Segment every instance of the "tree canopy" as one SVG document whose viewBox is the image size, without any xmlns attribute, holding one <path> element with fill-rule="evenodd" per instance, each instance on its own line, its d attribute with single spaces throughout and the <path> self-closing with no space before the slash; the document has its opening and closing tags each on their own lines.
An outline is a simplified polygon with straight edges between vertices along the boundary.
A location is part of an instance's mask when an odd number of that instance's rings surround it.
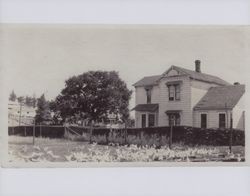
<svg viewBox="0 0 250 196">
<path fill-rule="evenodd" d="M 70 118 L 76 118 L 85 119 L 97 121 L 100 120 L 106 120 L 110 114 L 116 114 L 119 118 L 125 122 L 129 117 L 129 101 L 131 97 L 132 91 L 128 90 L 125 82 L 119 78 L 118 72 L 112 71 L 90 71 L 80 75 L 69 78 L 65 83 L 65 88 L 61 92 L 56 98 L 54 104 L 51 104 L 55 114 L 59 115 L 63 120 Z"/>
<path fill-rule="evenodd" d="M 46 100 L 44 94 L 39 98 L 38 97 L 37 103 L 37 107 L 35 119 L 36 123 L 45 124 L 49 121 L 51 120 L 51 115 L 49 106 L 49 102 L 47 101 Z"/>
<path fill-rule="evenodd" d="M 17 97 L 13 89 L 9 97 L 10 102 L 11 101 L 16 101 Z"/>
<path fill-rule="evenodd" d="M 23 105 L 24 100 L 24 96 L 19 96 L 18 98 L 17 96 L 18 103 L 22 103 Z"/>
<path fill-rule="evenodd" d="M 25 104 L 28 106 L 33 107 L 34 103 L 33 105 L 33 97 L 27 96 L 25 98 Z"/>
</svg>

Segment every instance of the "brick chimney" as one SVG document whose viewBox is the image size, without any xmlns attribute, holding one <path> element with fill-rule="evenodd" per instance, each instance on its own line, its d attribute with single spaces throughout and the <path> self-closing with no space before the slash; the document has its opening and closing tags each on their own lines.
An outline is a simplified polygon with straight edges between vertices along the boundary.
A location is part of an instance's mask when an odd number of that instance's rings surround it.
<svg viewBox="0 0 250 196">
<path fill-rule="evenodd" d="M 199 73 L 201 73 L 201 68 L 200 67 L 201 61 L 199 60 L 195 60 L 195 71 Z"/>
</svg>

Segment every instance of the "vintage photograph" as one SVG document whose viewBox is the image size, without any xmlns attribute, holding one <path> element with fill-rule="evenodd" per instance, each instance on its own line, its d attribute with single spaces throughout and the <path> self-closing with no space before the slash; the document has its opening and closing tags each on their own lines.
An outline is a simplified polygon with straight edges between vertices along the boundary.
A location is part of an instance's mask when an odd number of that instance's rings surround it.
<svg viewBox="0 0 250 196">
<path fill-rule="evenodd" d="M 40 163 L 75 163 L 82 165 L 90 163 L 140 163 L 141 167 L 146 163 L 202 163 L 243 163 L 247 161 L 246 154 L 245 101 L 248 58 L 248 44 L 247 29 L 243 26 L 218 26 L 120 25 L 12 24 L 6 24 L 1 26 L 1 67 L 5 67 L 3 75 L 7 97 L 6 107 L 8 124 L 2 131 L 6 141 L 6 162 L 11 164 Z"/>
</svg>

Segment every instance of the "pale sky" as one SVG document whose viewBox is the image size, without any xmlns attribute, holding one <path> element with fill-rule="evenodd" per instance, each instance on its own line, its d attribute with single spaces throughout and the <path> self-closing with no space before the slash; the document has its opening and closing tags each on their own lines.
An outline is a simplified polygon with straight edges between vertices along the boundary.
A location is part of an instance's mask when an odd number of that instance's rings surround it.
<svg viewBox="0 0 250 196">
<path fill-rule="evenodd" d="M 104 25 L 100 26 L 68 25 L 29 25 L 8 25 L 2 27 L 1 44 L 0 61 L 3 74 L 6 78 L 8 91 L 14 89 L 17 95 L 32 95 L 35 93 L 38 98 L 45 91 L 46 99 L 52 99 L 56 97 L 64 86 L 64 81 L 73 75 L 77 75 L 90 70 L 115 70 L 119 72 L 120 76 L 127 84 L 128 88 L 134 90 L 132 84 L 145 76 L 161 74 L 168 69 L 171 65 L 175 65 L 194 70 L 194 63 L 195 59 L 201 59 L 201 72 L 218 76 L 231 83 L 237 81 L 241 83 L 245 83 L 247 75 L 247 51 L 246 32 L 244 27 L 236 27 L 174 26 L 152 26 L 148 25 L 144 26 L 133 25 L 125 26 Z M 134 93 L 129 107 L 134 107 Z"/>
</svg>

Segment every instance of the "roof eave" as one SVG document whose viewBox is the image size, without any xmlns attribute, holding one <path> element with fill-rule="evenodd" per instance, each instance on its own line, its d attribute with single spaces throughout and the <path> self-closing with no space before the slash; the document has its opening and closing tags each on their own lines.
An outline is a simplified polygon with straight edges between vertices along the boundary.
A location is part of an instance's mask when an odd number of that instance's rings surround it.
<svg viewBox="0 0 250 196">
<path fill-rule="evenodd" d="M 157 86 L 159 84 L 157 83 L 153 84 L 149 84 L 145 85 L 135 85 L 137 84 L 131 85 L 135 87 L 140 87 L 153 86 Z"/>
<path fill-rule="evenodd" d="M 232 110 L 233 108 L 234 107 L 230 107 L 224 108 L 226 107 L 222 108 L 224 107 L 207 107 L 205 108 L 193 108 L 194 111 L 198 111 L 211 110 Z"/>
</svg>

